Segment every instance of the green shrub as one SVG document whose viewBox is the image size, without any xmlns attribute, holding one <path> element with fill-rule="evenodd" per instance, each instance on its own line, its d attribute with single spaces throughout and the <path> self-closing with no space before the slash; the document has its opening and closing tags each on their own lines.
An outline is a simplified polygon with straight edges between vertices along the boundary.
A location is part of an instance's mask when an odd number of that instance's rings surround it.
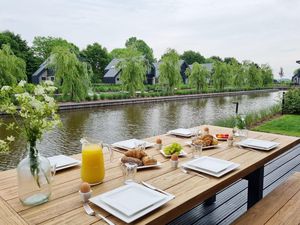
<svg viewBox="0 0 300 225">
<path fill-rule="evenodd" d="M 93 96 L 88 95 L 87 97 L 86 95 L 86 100 L 89 101 L 93 100 Z"/>
<path fill-rule="evenodd" d="M 284 99 L 283 112 L 289 114 L 300 114 L 300 88 L 295 88 L 291 89 L 285 94 Z"/>
<path fill-rule="evenodd" d="M 94 99 L 95 101 L 99 99 L 98 94 L 94 93 L 93 97 L 93 101 Z"/>
</svg>

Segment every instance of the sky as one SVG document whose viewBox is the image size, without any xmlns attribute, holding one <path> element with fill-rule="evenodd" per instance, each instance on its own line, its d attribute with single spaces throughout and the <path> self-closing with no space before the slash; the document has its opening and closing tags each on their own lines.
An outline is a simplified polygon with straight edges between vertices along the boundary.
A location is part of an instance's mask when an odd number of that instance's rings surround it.
<svg viewBox="0 0 300 225">
<path fill-rule="evenodd" d="M 46 0 L 0 0 L 0 31 L 9 30 L 21 35 L 31 46 L 34 36 L 51 36 L 64 38 L 83 49 L 89 44 L 97 42 L 109 50 L 124 47 L 126 39 L 135 35 L 138 39 L 143 39 L 153 50 L 157 59 L 169 48 L 174 48 L 181 54 L 186 50 L 193 50 L 199 52 L 206 57 L 216 55 L 222 57 L 236 57 L 239 61 L 250 60 L 260 64 L 268 63 L 272 67 L 274 75 L 278 78 L 278 72 L 282 66 L 286 78 L 290 78 L 294 70 L 300 67 L 295 61 L 300 59 L 300 0 L 294 0 Z"/>
</svg>

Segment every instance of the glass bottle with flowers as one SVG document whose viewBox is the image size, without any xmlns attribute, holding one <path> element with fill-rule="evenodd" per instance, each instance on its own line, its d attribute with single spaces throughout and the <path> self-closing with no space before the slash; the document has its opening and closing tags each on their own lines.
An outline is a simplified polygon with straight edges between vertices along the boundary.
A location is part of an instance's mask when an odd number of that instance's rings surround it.
<svg viewBox="0 0 300 225">
<path fill-rule="evenodd" d="M 36 146 L 37 142 L 42 138 L 43 133 L 59 125 L 60 125 L 60 119 L 57 113 L 57 105 L 52 95 L 56 89 L 51 81 L 47 81 L 39 85 L 28 84 L 26 81 L 20 81 L 18 85 L 12 86 L 3 86 L 0 91 L 0 111 L 12 116 L 13 122 L 8 124 L 0 121 L 0 126 L 4 126 L 7 130 L 11 130 L 23 134 L 27 144 L 28 156 L 20 162 L 17 168 L 18 180 L 18 191 L 21 202 L 26 205 L 35 205 L 47 202 L 51 194 L 52 168 L 48 159 L 40 155 Z M 10 144 L 15 140 L 14 136 L 9 136 L 4 140 L 0 140 L 0 151 L 9 151 Z"/>
</svg>

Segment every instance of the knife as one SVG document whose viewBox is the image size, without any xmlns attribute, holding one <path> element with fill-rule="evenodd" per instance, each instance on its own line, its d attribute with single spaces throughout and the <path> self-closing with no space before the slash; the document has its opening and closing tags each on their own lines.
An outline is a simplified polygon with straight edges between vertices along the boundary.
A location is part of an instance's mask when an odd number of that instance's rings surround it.
<svg viewBox="0 0 300 225">
<path fill-rule="evenodd" d="M 171 197 L 175 198 L 175 196 L 158 188 L 155 187 L 150 184 L 147 183 L 143 181 L 141 181 L 142 184 L 147 187 L 151 189 L 159 192 L 164 194 L 168 196 L 173 196 Z"/>
</svg>

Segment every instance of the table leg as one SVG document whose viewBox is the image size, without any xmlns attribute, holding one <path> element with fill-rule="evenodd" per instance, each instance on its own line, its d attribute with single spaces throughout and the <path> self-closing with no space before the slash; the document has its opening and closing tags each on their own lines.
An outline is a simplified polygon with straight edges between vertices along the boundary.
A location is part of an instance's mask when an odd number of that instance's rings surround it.
<svg viewBox="0 0 300 225">
<path fill-rule="evenodd" d="M 213 196 L 209 198 L 204 201 L 204 205 L 209 205 L 213 204 L 216 200 L 216 195 L 213 195 Z"/>
<path fill-rule="evenodd" d="M 246 180 L 248 180 L 248 199 L 247 206 L 248 210 L 250 208 L 256 203 L 263 198 L 263 190 L 264 172 L 264 167 L 261 167 L 245 177 Z"/>
</svg>

